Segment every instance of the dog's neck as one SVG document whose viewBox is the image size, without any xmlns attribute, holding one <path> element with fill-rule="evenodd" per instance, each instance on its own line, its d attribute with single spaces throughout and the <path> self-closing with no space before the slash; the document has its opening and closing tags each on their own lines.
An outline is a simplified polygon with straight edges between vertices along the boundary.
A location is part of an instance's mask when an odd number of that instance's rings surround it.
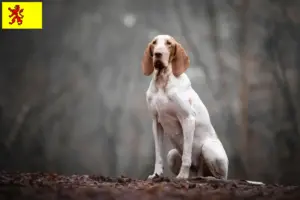
<svg viewBox="0 0 300 200">
<path fill-rule="evenodd" d="M 156 89 L 161 89 L 165 90 L 169 80 L 170 76 L 172 73 L 172 67 L 170 66 L 166 67 L 164 67 L 159 69 L 155 68 L 154 70 L 154 74 L 153 78 L 155 85 Z"/>
</svg>

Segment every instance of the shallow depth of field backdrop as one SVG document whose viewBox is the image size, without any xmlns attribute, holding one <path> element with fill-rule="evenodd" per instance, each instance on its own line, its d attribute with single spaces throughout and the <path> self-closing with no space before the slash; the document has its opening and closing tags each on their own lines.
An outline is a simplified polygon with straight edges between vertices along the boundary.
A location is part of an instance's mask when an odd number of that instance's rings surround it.
<svg viewBox="0 0 300 200">
<path fill-rule="evenodd" d="M 293 0 L 163 0 L 44 0 L 44 29 L 40 31 L 0 31 L 0 169 L 28 171 L 48 171 L 69 174 L 78 173 L 101 174 L 109 176 L 125 175 L 137 178 L 145 178 L 153 171 L 154 151 L 150 117 L 146 110 L 145 95 L 150 79 L 142 75 L 140 63 L 146 45 L 156 34 L 171 34 L 186 48 L 191 60 L 191 65 L 187 72 L 196 91 L 207 106 L 213 123 L 230 159 L 229 178 L 258 180 L 267 182 L 300 183 L 300 25 L 300 1 Z M 166 175 L 171 174 L 166 167 Z"/>
</svg>

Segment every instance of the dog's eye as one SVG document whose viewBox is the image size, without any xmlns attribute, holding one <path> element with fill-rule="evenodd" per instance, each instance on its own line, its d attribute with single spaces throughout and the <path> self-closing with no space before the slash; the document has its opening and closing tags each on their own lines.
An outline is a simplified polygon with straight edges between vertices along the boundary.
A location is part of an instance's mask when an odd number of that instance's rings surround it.
<svg viewBox="0 0 300 200">
<path fill-rule="evenodd" d="M 168 39 L 166 42 L 166 45 L 170 46 L 171 44 L 171 43 Z"/>
<path fill-rule="evenodd" d="M 151 43 L 154 45 L 158 42 L 155 40 Z"/>
</svg>

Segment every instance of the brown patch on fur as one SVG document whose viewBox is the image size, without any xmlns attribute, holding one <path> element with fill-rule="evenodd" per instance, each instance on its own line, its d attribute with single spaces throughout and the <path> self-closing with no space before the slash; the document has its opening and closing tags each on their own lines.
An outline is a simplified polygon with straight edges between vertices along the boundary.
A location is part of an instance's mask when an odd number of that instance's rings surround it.
<svg viewBox="0 0 300 200">
<path fill-rule="evenodd" d="M 148 76 L 152 74 L 154 70 L 154 68 L 152 56 L 153 54 L 152 55 L 153 47 L 152 42 L 150 42 L 146 48 L 144 52 L 144 55 L 142 61 L 142 70 L 145 76 Z"/>
<path fill-rule="evenodd" d="M 170 74 L 170 69 L 169 71 L 168 67 L 163 67 L 165 68 L 159 69 L 158 68 L 157 73 L 155 77 L 155 85 L 157 89 L 161 88 L 165 91 L 169 78 Z"/>
<path fill-rule="evenodd" d="M 175 55 L 174 56 L 172 60 L 172 71 L 174 75 L 174 76 L 178 77 L 179 76 L 186 71 L 190 64 L 189 58 L 183 47 L 173 38 L 173 46 L 172 50 L 171 55 Z"/>
</svg>

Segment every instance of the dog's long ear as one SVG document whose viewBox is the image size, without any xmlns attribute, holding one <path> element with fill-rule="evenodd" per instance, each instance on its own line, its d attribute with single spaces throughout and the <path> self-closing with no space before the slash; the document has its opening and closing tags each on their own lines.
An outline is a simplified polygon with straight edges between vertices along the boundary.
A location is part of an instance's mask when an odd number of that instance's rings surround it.
<svg viewBox="0 0 300 200">
<path fill-rule="evenodd" d="M 149 43 L 144 52 L 144 55 L 142 59 L 142 65 L 141 63 L 142 67 L 143 73 L 145 76 L 148 76 L 152 74 L 154 70 L 153 61 L 153 60 L 152 56 L 153 58 L 151 43 Z"/>
<path fill-rule="evenodd" d="M 190 64 L 189 58 L 183 47 L 179 43 L 175 41 L 174 52 L 174 57 L 172 61 L 172 71 L 174 75 L 174 76 L 178 77 L 179 76 L 186 71 Z"/>
</svg>

